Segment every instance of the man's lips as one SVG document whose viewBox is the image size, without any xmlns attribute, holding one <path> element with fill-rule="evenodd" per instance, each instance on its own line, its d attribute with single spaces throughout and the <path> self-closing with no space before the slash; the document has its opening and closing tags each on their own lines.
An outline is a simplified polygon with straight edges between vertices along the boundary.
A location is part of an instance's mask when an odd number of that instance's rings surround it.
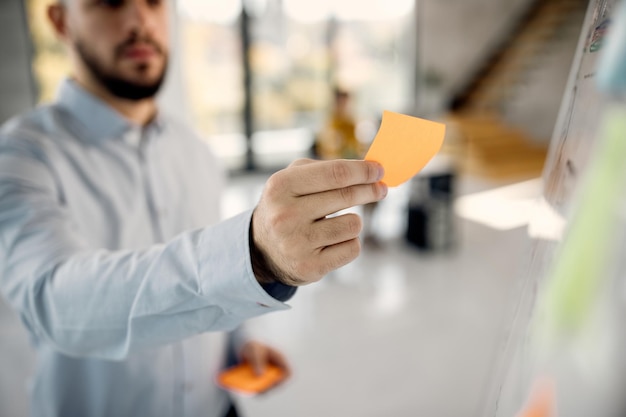
<svg viewBox="0 0 626 417">
<path fill-rule="evenodd" d="M 146 60 L 151 58 L 157 55 L 157 52 L 155 48 L 149 45 L 137 45 L 133 46 L 129 46 L 123 50 L 122 55 L 125 58 L 136 60 Z"/>
</svg>

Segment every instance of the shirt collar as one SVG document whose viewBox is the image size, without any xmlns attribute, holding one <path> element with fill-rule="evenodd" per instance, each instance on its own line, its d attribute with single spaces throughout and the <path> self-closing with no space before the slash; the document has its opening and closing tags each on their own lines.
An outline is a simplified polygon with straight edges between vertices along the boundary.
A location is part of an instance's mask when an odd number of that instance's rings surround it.
<svg viewBox="0 0 626 417">
<path fill-rule="evenodd" d="M 57 103 L 66 109 L 74 118 L 80 122 L 82 128 L 88 139 L 95 141 L 116 138 L 124 138 L 129 135 L 134 136 L 141 134 L 142 130 L 149 131 L 155 130 L 158 134 L 163 130 L 165 125 L 162 115 L 158 113 L 152 122 L 143 128 L 127 119 L 100 99 L 84 89 L 76 82 L 70 79 L 65 79 L 61 84 L 57 96 Z"/>
</svg>

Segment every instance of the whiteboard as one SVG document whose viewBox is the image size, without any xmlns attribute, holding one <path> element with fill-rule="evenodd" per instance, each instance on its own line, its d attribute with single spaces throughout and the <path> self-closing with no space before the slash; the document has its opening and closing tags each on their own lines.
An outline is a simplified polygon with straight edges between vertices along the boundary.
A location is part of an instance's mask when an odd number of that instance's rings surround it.
<svg viewBox="0 0 626 417">
<path fill-rule="evenodd" d="M 606 98 L 598 92 L 595 80 L 598 58 L 615 0 L 592 0 L 589 5 L 570 74 L 564 98 L 561 105 L 544 171 L 544 196 L 550 204 L 564 214 L 567 214 L 577 185 L 584 173 L 590 156 L 593 152 L 599 124 L 607 102 Z"/>
<path fill-rule="evenodd" d="M 550 147 L 543 174 L 544 185 L 542 207 L 546 207 L 551 211 L 550 215 L 559 217 L 567 225 L 580 186 L 596 148 L 598 132 L 608 101 L 597 89 L 595 81 L 598 58 L 613 9 L 618 0 L 590 0 L 580 34 L 576 53 L 571 67 L 566 89 L 552 136 Z M 528 353 L 528 327 L 536 307 L 536 301 L 542 290 L 545 277 L 560 244 L 559 240 L 534 239 L 531 243 L 526 271 L 520 276 L 520 281 L 511 301 L 512 310 L 507 320 L 501 345 L 494 360 L 491 380 L 486 392 L 484 406 L 480 411 L 480 416 L 515 417 L 526 400 L 533 375 Z M 537 217 L 546 216 L 545 208 Z"/>
</svg>

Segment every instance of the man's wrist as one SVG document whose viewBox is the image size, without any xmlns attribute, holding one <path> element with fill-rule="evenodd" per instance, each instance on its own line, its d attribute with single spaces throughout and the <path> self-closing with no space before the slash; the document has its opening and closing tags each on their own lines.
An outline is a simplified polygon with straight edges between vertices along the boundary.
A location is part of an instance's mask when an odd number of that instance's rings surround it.
<svg viewBox="0 0 626 417">
<path fill-rule="evenodd" d="M 255 276 L 258 282 L 263 285 L 271 284 L 277 282 L 278 282 L 275 275 L 268 266 L 267 263 L 266 256 L 262 252 L 255 244 L 251 235 L 250 238 L 250 243 L 249 245 L 252 269 Z"/>
<path fill-rule="evenodd" d="M 274 266 L 269 258 L 254 242 L 253 221 L 251 218 L 249 233 L 249 247 L 252 269 L 257 281 L 264 286 L 278 283 L 289 286 L 293 286 L 280 272 L 278 268 Z"/>
<path fill-rule="evenodd" d="M 249 245 L 251 261 L 253 272 L 257 280 L 263 289 L 271 296 L 279 301 L 286 302 L 295 294 L 297 287 L 283 281 L 278 278 L 279 275 L 270 267 L 268 259 L 254 242 L 251 223 L 250 228 Z"/>
</svg>

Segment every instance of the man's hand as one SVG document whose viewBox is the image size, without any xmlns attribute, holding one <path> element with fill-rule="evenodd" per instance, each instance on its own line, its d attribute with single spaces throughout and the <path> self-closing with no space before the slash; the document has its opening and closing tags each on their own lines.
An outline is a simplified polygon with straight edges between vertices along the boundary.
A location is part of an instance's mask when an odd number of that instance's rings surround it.
<svg viewBox="0 0 626 417">
<path fill-rule="evenodd" d="M 296 286 L 318 281 L 329 272 L 354 260 L 360 252 L 360 243 L 358 237 L 362 227 L 361 218 L 353 213 L 332 217 L 327 216 L 347 208 L 382 200 L 387 194 L 387 187 L 379 182 L 383 175 L 383 169 L 378 163 L 352 160 L 316 161 L 303 159 L 295 162 L 285 169 L 274 174 L 268 181 L 260 201 L 253 214 L 251 229 L 251 248 L 254 272 L 260 283 L 268 283 L 275 280 L 284 284 Z"/>
<path fill-rule="evenodd" d="M 251 341 L 247 341 L 243 346 L 240 353 L 240 358 L 242 361 L 251 365 L 258 377 L 264 373 L 266 365 L 271 364 L 281 368 L 284 372 L 285 377 L 281 380 L 281 384 L 291 376 L 291 370 L 287 361 L 283 354 L 273 348 L 270 347 L 259 342 Z"/>
</svg>

